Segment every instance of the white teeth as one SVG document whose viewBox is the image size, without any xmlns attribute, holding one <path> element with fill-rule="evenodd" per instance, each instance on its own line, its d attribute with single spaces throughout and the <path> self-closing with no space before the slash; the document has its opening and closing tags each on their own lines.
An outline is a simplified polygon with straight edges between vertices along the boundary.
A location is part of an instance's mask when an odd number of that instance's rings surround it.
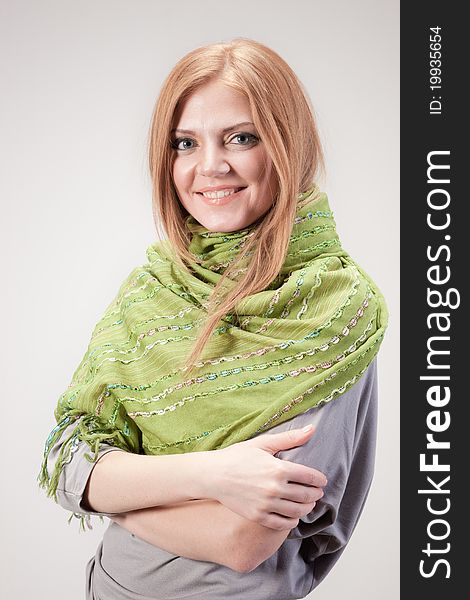
<svg viewBox="0 0 470 600">
<path fill-rule="evenodd" d="M 229 189 L 216 191 L 212 192 L 206 191 L 208 192 L 202 192 L 203 195 L 208 198 L 215 199 L 219 199 L 230 195 L 236 192 L 238 188 L 232 188 L 234 189 Z"/>
</svg>

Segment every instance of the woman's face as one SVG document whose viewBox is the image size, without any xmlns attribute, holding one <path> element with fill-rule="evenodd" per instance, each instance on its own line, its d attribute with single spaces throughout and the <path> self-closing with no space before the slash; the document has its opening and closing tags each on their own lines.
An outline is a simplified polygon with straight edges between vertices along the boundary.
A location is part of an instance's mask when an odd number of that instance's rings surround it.
<svg viewBox="0 0 470 600">
<path fill-rule="evenodd" d="M 202 86 L 186 99 L 176 114 L 172 138 L 175 156 L 172 175 L 179 199 L 188 212 L 201 224 L 212 232 L 230 232 L 242 229 L 250 225 L 267 212 L 271 206 L 276 189 L 276 178 L 272 163 L 255 128 L 248 100 L 245 96 L 219 81 L 213 81 Z"/>
</svg>

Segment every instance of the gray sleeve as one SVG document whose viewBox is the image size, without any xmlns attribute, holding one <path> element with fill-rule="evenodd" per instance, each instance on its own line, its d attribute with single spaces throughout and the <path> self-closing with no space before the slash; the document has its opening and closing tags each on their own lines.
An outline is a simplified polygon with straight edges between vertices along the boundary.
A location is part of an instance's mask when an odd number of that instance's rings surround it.
<svg viewBox="0 0 470 600">
<path fill-rule="evenodd" d="M 93 469 L 101 458 L 110 451 L 119 451 L 123 452 L 123 450 L 104 443 L 100 444 L 97 461 L 93 463 L 86 459 L 85 454 L 93 454 L 92 450 L 86 442 L 76 440 L 71 450 L 70 461 L 64 465 L 59 480 L 57 490 L 57 501 L 60 506 L 76 514 L 89 515 L 111 516 L 118 513 L 107 513 L 90 511 L 85 509 L 82 505 L 83 496 L 88 479 Z M 63 442 L 70 436 L 78 421 L 73 421 L 64 431 L 61 436 L 53 446 L 50 451 L 47 462 L 48 473 L 53 472 L 54 466 L 60 452 Z"/>
<path fill-rule="evenodd" d="M 315 572 L 313 589 L 326 575 L 340 556 L 355 529 L 369 492 L 374 470 L 377 421 L 377 378 L 376 360 L 374 360 L 360 379 L 348 391 L 322 407 L 312 409 L 286 423 L 285 430 L 299 428 L 319 418 L 316 431 L 308 442 L 302 446 L 277 453 L 277 457 L 319 469 L 326 475 L 328 481 L 323 498 L 319 501 L 312 512 L 301 519 L 298 526 L 290 532 L 288 539 L 302 539 L 301 553 L 305 561 L 312 564 Z"/>
</svg>

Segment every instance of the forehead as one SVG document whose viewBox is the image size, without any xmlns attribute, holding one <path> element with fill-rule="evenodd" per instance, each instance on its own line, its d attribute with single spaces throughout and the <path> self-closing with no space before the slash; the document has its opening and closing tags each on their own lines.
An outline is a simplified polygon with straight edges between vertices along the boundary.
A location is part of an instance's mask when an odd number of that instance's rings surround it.
<svg viewBox="0 0 470 600">
<path fill-rule="evenodd" d="M 175 114 L 174 127 L 191 130 L 206 129 L 223 129 L 229 127 L 237 122 L 252 121 L 252 115 L 247 97 L 233 88 L 219 81 L 215 81 L 203 85 L 193 92 L 181 105 Z"/>
</svg>

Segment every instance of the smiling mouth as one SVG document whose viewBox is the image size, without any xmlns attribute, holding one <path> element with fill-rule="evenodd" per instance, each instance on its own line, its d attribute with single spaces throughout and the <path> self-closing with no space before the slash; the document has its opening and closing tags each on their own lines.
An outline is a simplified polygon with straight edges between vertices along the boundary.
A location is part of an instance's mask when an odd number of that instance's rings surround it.
<svg viewBox="0 0 470 600">
<path fill-rule="evenodd" d="M 228 188 L 220 190 L 214 191 L 196 192 L 205 198 L 213 200 L 222 199 L 235 194 L 246 188 L 244 187 L 237 187 L 233 188 Z"/>
</svg>

